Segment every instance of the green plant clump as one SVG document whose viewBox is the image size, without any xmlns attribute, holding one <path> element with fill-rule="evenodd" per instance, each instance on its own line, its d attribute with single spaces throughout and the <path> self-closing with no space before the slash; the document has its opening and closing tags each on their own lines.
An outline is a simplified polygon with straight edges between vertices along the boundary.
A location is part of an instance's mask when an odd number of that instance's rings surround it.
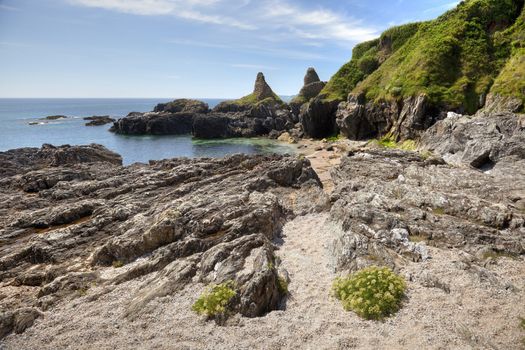
<svg viewBox="0 0 525 350">
<path fill-rule="evenodd" d="M 372 266 L 359 271 L 344 278 L 339 278 L 334 281 L 333 288 L 334 293 L 337 298 L 342 301 L 344 307 L 347 311 L 352 310 L 365 319 L 379 320 L 393 314 L 399 310 L 403 298 L 406 290 L 406 283 L 402 277 L 397 275 L 390 268 Z"/>
<path fill-rule="evenodd" d="M 286 279 L 280 276 L 278 278 L 278 284 L 277 286 L 279 291 L 281 295 L 288 295 L 289 291 L 288 290 L 288 283 Z"/>
<path fill-rule="evenodd" d="M 193 305 L 191 309 L 199 314 L 212 318 L 211 317 L 223 316 L 227 314 L 227 308 L 232 299 L 236 296 L 235 285 L 233 281 L 228 281 L 221 284 L 211 286 L 201 294 L 201 295 Z"/>
</svg>

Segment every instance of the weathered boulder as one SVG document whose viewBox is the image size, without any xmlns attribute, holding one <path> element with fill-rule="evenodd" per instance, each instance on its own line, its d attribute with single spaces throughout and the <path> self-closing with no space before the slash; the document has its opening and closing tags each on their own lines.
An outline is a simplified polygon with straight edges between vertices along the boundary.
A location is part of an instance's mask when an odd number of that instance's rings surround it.
<svg viewBox="0 0 525 350">
<path fill-rule="evenodd" d="M 508 113 L 493 113 L 485 112 L 473 117 L 452 113 L 448 113 L 447 118 L 438 122 L 423 134 L 421 140 L 421 148 L 441 154 L 447 162 L 457 164 L 464 164 L 479 168 L 488 169 L 505 157 L 514 156 L 525 160 L 525 119 L 523 115 Z"/>
<path fill-rule="evenodd" d="M 323 194 L 320 181 L 307 160 L 293 157 L 238 155 L 221 159 L 179 159 L 158 161 L 124 167 L 101 162 L 82 163 L 83 157 L 67 157 L 67 161 L 54 168 L 41 168 L 40 154 L 51 150 L 24 149 L 11 151 L 25 165 L 2 175 L 0 200 L 0 338 L 10 332 L 23 331 L 41 311 L 52 313 L 57 305 L 71 305 L 76 299 L 87 297 L 95 306 L 98 298 L 113 290 L 117 284 L 125 283 L 135 291 L 122 296 L 122 309 L 115 315 L 116 321 L 140 316 L 155 299 L 172 294 L 189 286 L 235 281 L 238 297 L 231 310 L 249 317 L 259 316 L 279 307 L 284 293 L 279 289 L 278 262 L 275 258 L 273 241 L 279 237 L 283 225 L 290 218 L 326 207 L 327 199 Z M 43 178 L 59 179 L 53 184 L 24 188 L 19 184 Z M 81 146 L 67 151 L 77 150 L 81 156 L 85 151 Z M 199 294 L 190 294 L 187 298 L 196 299 Z M 18 312 L 31 309 L 36 312 Z"/>
<path fill-rule="evenodd" d="M 209 105 L 201 101 L 189 99 L 178 99 L 170 102 L 158 104 L 154 109 L 153 112 L 180 113 L 207 113 L 209 110 Z"/>
</svg>

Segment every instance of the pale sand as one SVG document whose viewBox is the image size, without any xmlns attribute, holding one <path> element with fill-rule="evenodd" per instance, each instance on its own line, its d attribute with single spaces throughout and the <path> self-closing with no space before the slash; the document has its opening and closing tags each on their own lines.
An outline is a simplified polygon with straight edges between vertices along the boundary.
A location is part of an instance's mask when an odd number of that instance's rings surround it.
<svg viewBox="0 0 525 350">
<path fill-rule="evenodd" d="M 340 233 L 336 225 L 326 222 L 328 214 L 317 214 L 298 218 L 286 224 L 283 234 L 283 241 L 278 254 L 291 279 L 289 286 L 290 294 L 285 311 L 274 311 L 264 317 L 252 319 L 233 317 L 225 327 L 205 321 L 189 309 L 204 287 L 197 283 L 174 295 L 156 299 L 149 303 L 135 321 L 122 318 L 124 310 L 134 296 L 140 293 L 141 283 L 148 283 L 148 277 L 122 284 L 96 302 L 88 302 L 88 298 L 98 292 L 101 287 L 91 288 L 86 296 L 52 310 L 22 335 L 11 335 L 4 341 L 7 349 L 278 349 L 519 349 L 521 335 L 518 326 L 518 315 L 525 315 L 525 272 L 522 268 L 523 262 L 504 258 L 486 267 L 497 281 L 489 283 L 477 275 L 465 270 L 461 262 L 465 255 L 461 251 L 429 248 L 434 259 L 421 263 L 409 263 L 400 273 L 415 276 L 425 271 L 450 285 L 450 295 L 438 288 L 427 288 L 416 282 L 410 282 L 407 300 L 399 313 L 383 322 L 367 321 L 361 319 L 351 312 L 344 312 L 338 300 L 330 297 L 330 286 L 335 275 L 330 267 L 330 256 L 327 246 L 333 236 Z M 509 283 L 520 291 L 512 291 L 504 286 Z"/>
</svg>

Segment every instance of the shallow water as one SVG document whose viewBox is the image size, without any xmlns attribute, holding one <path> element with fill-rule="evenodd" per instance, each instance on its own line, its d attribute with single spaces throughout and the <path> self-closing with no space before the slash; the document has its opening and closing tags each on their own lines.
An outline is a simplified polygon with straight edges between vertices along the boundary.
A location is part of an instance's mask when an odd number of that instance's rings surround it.
<svg viewBox="0 0 525 350">
<path fill-rule="evenodd" d="M 167 99 L 0 99 L 0 151 L 23 147 L 39 147 L 44 143 L 59 145 L 67 144 L 76 145 L 98 143 L 122 155 L 125 164 L 177 157 L 222 157 L 226 155 L 238 153 L 256 154 L 277 153 L 282 154 L 295 152 L 292 146 L 263 138 L 245 139 L 197 140 L 188 135 L 180 136 L 137 136 L 117 135 L 108 131 L 111 125 L 87 127 L 82 117 L 97 115 L 109 115 L 114 118 L 120 118 L 132 111 L 143 112 L 152 110 L 157 103 L 167 102 Z M 41 119 L 51 115 L 65 115 L 70 118 L 47 121 Z M 222 100 L 216 99 L 201 99 L 212 108 Z"/>
</svg>

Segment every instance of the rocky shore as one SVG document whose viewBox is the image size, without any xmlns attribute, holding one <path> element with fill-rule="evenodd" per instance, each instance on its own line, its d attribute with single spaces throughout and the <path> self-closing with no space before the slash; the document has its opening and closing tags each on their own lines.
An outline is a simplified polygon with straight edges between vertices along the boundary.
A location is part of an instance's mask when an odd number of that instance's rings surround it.
<svg viewBox="0 0 525 350">
<path fill-rule="evenodd" d="M 518 321 L 525 313 L 523 295 L 525 276 L 525 161 L 522 116 L 501 114 L 489 118 L 452 115 L 435 125 L 423 136 L 420 152 L 385 148 L 377 144 L 341 140 L 304 147 L 305 156 L 234 156 L 223 159 L 174 159 L 122 167 L 120 157 L 99 145 L 12 150 L 1 154 L 0 252 L 0 333 L 6 348 L 56 348 L 76 344 L 80 348 L 106 348 L 140 346 L 167 348 L 176 341 L 184 348 L 206 348 L 213 343 L 219 348 L 291 348 L 300 344 L 318 348 L 365 347 L 371 340 L 375 347 L 405 347 L 516 348 L 520 337 Z M 330 283 L 337 275 L 377 264 L 389 266 L 409 280 L 409 295 L 401 312 L 383 325 L 361 320 L 341 309 L 336 299 L 330 298 Z M 239 292 L 233 306 L 235 315 L 222 326 L 205 321 L 191 311 L 191 304 L 207 284 L 235 280 Z M 278 286 L 281 279 L 288 281 L 289 295 Z M 267 346 L 259 346 L 258 337 L 269 338 Z"/>
</svg>

